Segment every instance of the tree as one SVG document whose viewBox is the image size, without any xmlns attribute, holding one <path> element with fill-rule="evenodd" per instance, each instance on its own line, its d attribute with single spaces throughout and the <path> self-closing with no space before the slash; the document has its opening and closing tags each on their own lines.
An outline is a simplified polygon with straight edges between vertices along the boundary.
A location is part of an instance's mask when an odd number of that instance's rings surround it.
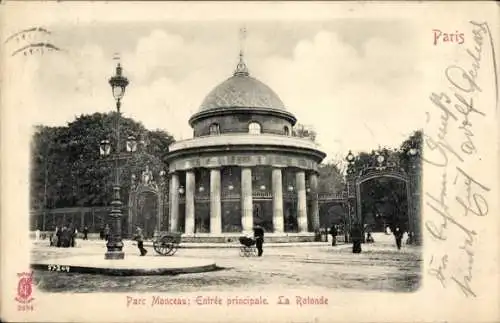
<svg viewBox="0 0 500 323">
<path fill-rule="evenodd" d="M 163 163 L 168 153 L 168 149 L 169 145 L 175 141 L 173 137 L 165 131 L 161 130 L 156 130 L 152 131 L 149 131 L 148 135 L 149 141 L 147 148 L 147 152 L 152 155 L 160 158 Z"/>
<path fill-rule="evenodd" d="M 318 192 L 323 193 L 335 193 L 343 191 L 345 187 L 345 182 L 342 173 L 339 169 L 339 163 L 335 163 L 333 160 L 324 164 L 319 165 L 318 171 L 319 175 L 318 182 Z"/>
<path fill-rule="evenodd" d="M 312 126 L 306 126 L 302 124 L 298 123 L 294 127 L 292 131 L 292 135 L 297 137 L 310 139 L 311 141 L 315 141 L 316 139 L 317 133 Z"/>
<path fill-rule="evenodd" d="M 97 113 L 90 115 L 81 115 L 65 127 L 54 128 L 42 126 L 38 126 L 33 137 L 32 148 L 32 167 L 31 198 L 33 207 L 44 205 L 48 207 L 92 206 L 105 205 L 110 203 L 114 174 L 114 165 L 109 158 L 102 158 L 99 154 L 99 146 L 101 141 L 105 139 L 110 140 L 111 146 L 116 149 L 116 140 L 114 132 L 118 114 L 114 112 L 109 114 Z M 122 167 L 121 177 L 122 191 L 122 201 L 128 192 L 132 163 L 135 171 L 154 160 L 155 169 L 156 173 L 168 166 L 164 162 L 165 155 L 168 151 L 168 145 L 174 141 L 173 137 L 166 132 L 158 130 L 148 131 L 142 124 L 131 119 L 122 117 L 120 133 L 121 139 L 121 152 L 125 151 L 126 139 L 132 136 L 148 143 L 146 147 L 139 146 L 139 152 Z M 41 196 L 46 196 L 48 203 L 41 202 Z"/>
<path fill-rule="evenodd" d="M 412 133 L 409 138 L 404 141 L 401 145 L 399 150 L 400 156 L 401 165 L 408 173 L 410 166 L 410 159 L 412 158 L 409 151 L 413 148 L 420 152 L 422 151 L 423 131 L 421 130 L 417 130 Z M 421 156 L 416 156 L 419 158 Z"/>
<path fill-rule="evenodd" d="M 42 209 L 53 204 L 55 194 L 54 189 L 57 181 L 56 148 L 55 141 L 59 134 L 63 131 L 63 127 L 56 127 L 36 126 L 31 143 L 31 161 L 30 200 L 31 208 L 38 209 Z"/>
</svg>

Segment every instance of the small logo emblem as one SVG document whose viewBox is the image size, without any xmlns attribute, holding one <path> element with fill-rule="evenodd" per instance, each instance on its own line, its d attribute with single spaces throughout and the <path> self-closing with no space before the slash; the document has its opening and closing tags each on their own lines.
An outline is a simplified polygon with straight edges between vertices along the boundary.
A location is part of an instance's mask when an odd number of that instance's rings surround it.
<svg viewBox="0 0 500 323">
<path fill-rule="evenodd" d="M 18 302 L 23 304 L 27 304 L 34 300 L 32 296 L 33 288 L 32 289 L 33 281 L 33 273 L 22 272 L 24 273 L 19 273 L 17 274 L 19 278 L 17 289 L 17 295 L 15 298 Z"/>
</svg>

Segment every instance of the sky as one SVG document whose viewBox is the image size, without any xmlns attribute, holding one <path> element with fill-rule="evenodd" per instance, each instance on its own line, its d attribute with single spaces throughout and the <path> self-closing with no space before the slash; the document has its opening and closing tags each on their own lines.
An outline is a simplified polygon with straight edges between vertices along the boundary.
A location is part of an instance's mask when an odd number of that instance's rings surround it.
<svg viewBox="0 0 500 323">
<path fill-rule="evenodd" d="M 114 73 L 116 62 L 113 58 L 118 53 L 126 76 L 130 81 L 122 104 L 123 114 L 141 122 L 148 128 L 166 130 L 179 140 L 192 138 L 192 131 L 188 123 L 189 117 L 197 111 L 204 97 L 216 86 L 232 75 L 237 63 L 240 48 L 244 49 L 246 62 L 251 75 L 271 87 L 301 124 L 313 127 L 317 133 L 317 142 L 327 154 L 325 161 L 342 159 L 350 149 L 355 152 L 372 150 L 380 146 L 396 147 L 415 130 L 422 127 L 424 111 L 414 108 L 424 99 L 419 89 L 425 77 L 424 67 L 425 59 L 419 49 L 419 36 L 412 24 L 403 20 L 332 19 L 295 22 L 278 20 L 262 22 L 239 20 L 222 21 L 142 22 L 98 22 L 47 26 L 52 35 L 32 35 L 44 38 L 63 50 L 33 57 L 29 63 L 36 72 L 30 83 L 31 89 L 29 98 L 35 107 L 30 120 L 35 124 L 64 125 L 79 115 L 114 110 L 114 102 L 108 80 Z M 245 42 L 240 42 L 239 31 L 243 26 L 247 30 Z"/>
</svg>

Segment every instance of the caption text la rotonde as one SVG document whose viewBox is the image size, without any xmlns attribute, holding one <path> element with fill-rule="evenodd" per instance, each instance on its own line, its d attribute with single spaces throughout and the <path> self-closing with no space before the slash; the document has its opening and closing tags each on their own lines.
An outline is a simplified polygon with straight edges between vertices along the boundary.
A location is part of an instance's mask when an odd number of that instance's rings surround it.
<svg viewBox="0 0 500 323">
<path fill-rule="evenodd" d="M 328 305 L 328 298 L 324 296 L 294 296 L 290 297 L 286 296 L 280 296 L 273 298 L 258 296 L 248 296 L 240 297 L 236 296 L 226 297 L 222 297 L 215 295 L 217 296 L 204 296 L 186 297 L 182 296 L 176 297 L 154 296 L 146 297 L 126 296 L 126 307 L 141 307 L 148 306 L 152 307 L 159 306 L 236 306 L 257 306 L 274 304 L 283 305 L 295 305 L 301 307 L 311 305 Z"/>
</svg>

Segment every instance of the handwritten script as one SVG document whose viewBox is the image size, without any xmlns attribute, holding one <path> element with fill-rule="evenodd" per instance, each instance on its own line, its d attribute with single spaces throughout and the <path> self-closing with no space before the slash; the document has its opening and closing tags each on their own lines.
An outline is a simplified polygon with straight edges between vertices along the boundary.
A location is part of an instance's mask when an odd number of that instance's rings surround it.
<svg viewBox="0 0 500 323">
<path fill-rule="evenodd" d="M 433 174 L 437 174 L 440 184 L 425 193 L 425 208 L 429 215 L 424 225 L 433 240 L 438 244 L 445 244 L 447 248 L 437 248 L 445 251 L 440 253 L 436 251 L 430 257 L 428 274 L 439 281 L 443 288 L 456 288 L 466 297 L 476 297 L 478 292 L 474 288 L 474 273 L 475 251 L 480 236 L 473 226 L 474 218 L 479 219 L 488 215 L 489 209 L 487 196 L 491 190 L 486 182 L 487 178 L 476 178 L 472 173 L 472 165 L 477 165 L 485 151 L 480 151 L 479 144 L 474 134 L 488 116 L 486 107 L 482 108 L 475 103 L 485 91 L 479 77 L 489 68 L 496 66 L 492 37 L 487 22 L 470 21 L 472 40 L 465 49 L 464 62 L 449 65 L 443 71 L 449 90 L 444 92 L 435 92 L 430 95 L 433 110 L 428 113 L 428 122 L 433 121 L 438 124 L 437 130 L 424 133 L 425 155 L 423 159 L 429 166 Z M 491 50 L 492 61 L 488 67 L 481 69 L 489 63 L 484 58 L 487 48 Z M 495 74 L 495 88 L 499 87 Z M 449 250 L 449 246 L 453 246 L 454 250 Z"/>
</svg>

